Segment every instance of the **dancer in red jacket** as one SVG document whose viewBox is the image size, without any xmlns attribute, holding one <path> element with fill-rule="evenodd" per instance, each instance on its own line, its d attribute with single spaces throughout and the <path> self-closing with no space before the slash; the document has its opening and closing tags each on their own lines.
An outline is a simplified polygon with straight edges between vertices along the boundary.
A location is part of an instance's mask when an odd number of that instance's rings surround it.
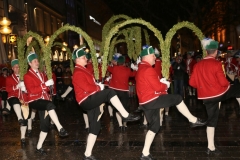
<svg viewBox="0 0 240 160">
<path fill-rule="evenodd" d="M 29 130 L 28 131 L 28 135 L 32 134 L 31 133 L 32 126 L 30 125 L 32 124 L 31 122 L 32 120 L 29 115 L 29 111 L 27 103 L 27 94 L 26 89 L 24 83 L 19 80 L 19 68 L 18 59 L 15 59 L 11 61 L 12 71 L 13 69 L 13 74 L 7 77 L 6 80 L 6 90 L 8 93 L 8 101 L 9 105 L 13 108 L 17 116 L 19 124 L 20 124 L 21 138 L 21 145 L 24 146 L 26 145 L 25 139 L 25 135 L 27 130 L 27 123 L 28 125 Z M 21 107 L 23 104 L 24 110 L 27 112 L 22 112 L 22 108 Z"/>
<path fill-rule="evenodd" d="M 206 132 L 207 132 L 208 146 L 206 153 L 209 154 L 221 154 L 221 152 L 215 147 L 214 143 L 214 139 L 215 129 L 217 125 L 218 118 L 220 107 L 221 102 L 232 97 L 235 97 L 240 105 L 240 84 L 235 84 L 231 86 L 229 82 L 226 78 L 223 70 L 222 63 L 216 59 L 218 46 L 218 42 L 211 39 L 203 39 L 202 42 L 203 47 L 207 52 L 207 56 L 202 60 L 195 65 L 193 72 L 190 78 L 189 84 L 195 88 L 197 88 L 198 98 L 199 99 L 203 100 L 203 102 L 206 107 L 207 112 L 208 116 L 208 120 Z"/>
<path fill-rule="evenodd" d="M 27 57 L 28 63 L 30 67 L 28 71 L 24 76 L 24 81 L 28 94 L 28 99 L 29 107 L 38 111 L 40 120 L 40 127 L 41 131 L 39 136 L 39 140 L 37 146 L 36 151 L 41 154 L 45 155 L 46 151 L 43 150 L 42 145 L 46 137 L 49 130 L 50 124 L 50 117 L 56 126 L 59 132 L 59 136 L 63 137 L 68 136 L 68 135 L 67 131 L 63 128 L 58 119 L 58 117 L 55 111 L 55 105 L 50 101 L 49 88 L 50 86 L 54 84 L 53 79 L 51 79 L 47 80 L 47 76 L 38 70 L 39 66 L 39 62 L 37 58 L 37 55 L 33 52 L 31 52 Z"/>
<path fill-rule="evenodd" d="M 129 97 L 128 95 L 129 89 L 129 85 L 128 83 L 129 77 L 135 77 L 136 73 L 136 71 L 131 71 L 131 69 L 130 68 L 125 66 L 125 57 L 121 56 L 117 58 L 117 65 L 113 65 L 113 67 L 109 66 L 108 69 L 108 71 L 112 74 L 111 83 L 109 84 L 109 88 L 113 89 L 117 94 L 117 95 L 119 98 L 125 109 L 129 112 L 130 109 L 128 105 L 128 101 Z M 122 118 L 119 112 L 116 112 L 116 117 L 121 131 L 124 131 L 126 127 L 127 127 L 126 122 L 122 123 Z"/>
<path fill-rule="evenodd" d="M 160 79 L 156 71 L 152 67 L 155 63 L 156 58 L 154 54 L 154 50 L 151 45 L 150 47 L 145 47 L 142 51 L 140 55 L 142 58 L 142 62 L 139 63 L 136 78 L 136 84 L 137 94 L 139 99 L 139 103 L 146 116 L 147 120 L 149 124 L 149 129 L 146 135 L 144 147 L 142 153 L 141 160 L 151 160 L 153 159 L 150 153 L 150 147 L 152 143 L 156 133 L 160 130 L 160 120 L 159 109 L 165 107 L 176 106 L 180 113 L 182 113 L 189 121 L 191 127 L 202 126 L 207 123 L 198 118 L 194 116 L 190 113 L 181 96 L 176 94 L 167 94 L 167 90 L 170 84 L 165 78 Z"/>
<path fill-rule="evenodd" d="M 141 118 L 128 113 L 125 109 L 117 96 L 116 92 L 112 89 L 104 89 L 104 85 L 100 82 L 96 84 L 92 73 L 85 67 L 87 63 L 86 53 L 83 48 L 79 48 L 74 51 L 73 55 L 73 59 L 76 65 L 74 70 L 73 77 L 73 84 L 77 101 L 80 106 L 83 110 L 87 112 L 88 117 L 90 126 L 89 127 L 89 132 L 86 149 L 84 155 L 84 160 L 97 160 L 92 154 L 92 150 L 101 127 L 99 119 L 100 119 L 103 112 L 103 103 L 110 101 L 115 108 L 120 112 L 123 118 L 123 121 L 135 121 Z"/>
</svg>

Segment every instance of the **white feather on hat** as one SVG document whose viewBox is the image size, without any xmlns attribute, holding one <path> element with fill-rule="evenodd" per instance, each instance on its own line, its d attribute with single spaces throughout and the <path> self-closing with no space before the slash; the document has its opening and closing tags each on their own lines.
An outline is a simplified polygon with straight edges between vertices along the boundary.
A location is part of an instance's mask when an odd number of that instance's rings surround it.
<svg viewBox="0 0 240 160">
<path fill-rule="evenodd" d="M 156 47 L 155 50 L 155 54 L 160 54 L 160 53 Z"/>
<path fill-rule="evenodd" d="M 117 57 L 123 56 L 121 55 L 123 54 L 118 53 L 113 54 Z"/>
<path fill-rule="evenodd" d="M 206 49 L 206 46 L 210 44 L 211 41 L 215 41 L 214 40 L 209 38 L 204 38 L 206 39 L 201 40 L 201 43 L 204 49 Z"/>
</svg>

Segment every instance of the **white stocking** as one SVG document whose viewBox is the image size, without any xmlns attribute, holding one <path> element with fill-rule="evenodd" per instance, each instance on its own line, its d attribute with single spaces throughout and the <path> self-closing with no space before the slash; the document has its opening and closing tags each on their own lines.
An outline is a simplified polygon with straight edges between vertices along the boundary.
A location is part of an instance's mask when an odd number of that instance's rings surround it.
<svg viewBox="0 0 240 160">
<path fill-rule="evenodd" d="M 153 132 L 149 130 L 146 135 L 144 147 L 142 152 L 144 156 L 148 156 L 150 153 L 150 148 L 156 133 Z"/>
<path fill-rule="evenodd" d="M 91 156 L 93 147 L 96 141 L 97 136 L 93 134 L 90 133 L 88 136 L 87 140 L 87 144 L 85 154 L 86 158 L 87 157 Z"/>
<path fill-rule="evenodd" d="M 176 106 L 179 112 L 185 116 L 189 121 L 190 122 L 195 123 L 197 120 L 197 118 L 190 113 L 187 107 L 183 101 L 181 103 Z"/>
</svg>

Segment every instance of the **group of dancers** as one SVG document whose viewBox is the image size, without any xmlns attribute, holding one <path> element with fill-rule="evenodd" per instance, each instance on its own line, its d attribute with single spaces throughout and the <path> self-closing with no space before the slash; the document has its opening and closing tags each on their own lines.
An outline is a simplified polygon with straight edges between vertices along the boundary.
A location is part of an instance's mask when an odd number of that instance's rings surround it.
<svg viewBox="0 0 240 160">
<path fill-rule="evenodd" d="M 136 121 L 141 118 L 137 115 L 131 114 L 127 106 L 128 98 L 128 81 L 129 77 L 135 77 L 136 83 L 136 90 L 140 107 L 144 114 L 148 123 L 148 131 L 146 134 L 144 146 L 140 158 L 142 160 L 152 160 L 154 159 L 150 152 L 150 148 L 156 134 L 159 130 L 161 124 L 160 109 L 175 106 L 179 112 L 188 119 L 190 127 L 194 127 L 207 125 L 207 133 L 208 147 L 206 151 L 207 154 L 222 154 L 214 145 L 214 134 L 217 123 L 220 106 L 220 102 L 231 97 L 237 97 L 237 100 L 240 104 L 240 90 L 239 85 L 232 87 L 226 78 L 220 61 L 216 60 L 218 46 L 218 42 L 211 39 L 203 39 L 201 42 L 207 52 L 207 56 L 194 66 L 189 82 L 192 87 L 196 88 L 197 92 L 198 98 L 203 100 L 208 114 L 208 120 L 203 120 L 191 114 L 184 102 L 182 96 L 177 94 L 168 94 L 167 91 L 171 83 L 161 76 L 153 67 L 156 62 L 155 52 L 152 46 L 144 46 L 140 54 L 141 59 L 138 64 L 132 64 L 131 69 L 124 65 L 125 60 L 123 56 L 119 56 L 115 65 L 108 67 L 108 71 L 111 75 L 111 80 L 107 89 L 103 83 L 95 81 L 93 73 L 88 67 L 88 57 L 84 48 L 78 48 L 74 50 L 72 56 L 75 66 L 72 78 L 72 82 L 77 103 L 85 113 L 88 120 L 88 136 L 83 160 L 94 160 L 98 159 L 91 153 L 101 128 L 100 119 L 104 111 L 104 104 L 109 102 L 116 112 L 116 116 L 121 130 L 124 126 L 124 123 L 131 121 Z M 36 148 L 36 152 L 42 155 L 48 154 L 42 147 L 51 125 L 51 120 L 56 126 L 60 137 L 67 137 L 68 133 L 61 124 L 55 111 L 56 106 L 51 100 L 50 90 L 54 84 L 54 79 L 47 79 L 46 73 L 39 71 L 39 62 L 36 53 L 30 52 L 27 57 L 27 62 L 30 68 L 24 76 L 24 80 L 20 82 L 19 75 L 19 67 L 18 59 L 11 60 L 11 65 L 14 73 L 6 78 L 6 87 L 5 91 L 9 96 L 2 94 L 2 98 L 7 100 L 9 107 L 13 108 L 17 116 L 20 125 L 21 137 L 21 144 L 25 143 L 25 133 L 31 133 L 32 116 L 36 110 L 39 114 L 40 124 L 40 130 L 41 130 Z M 10 108 L 4 108 L 4 112 L 9 112 Z"/>
</svg>

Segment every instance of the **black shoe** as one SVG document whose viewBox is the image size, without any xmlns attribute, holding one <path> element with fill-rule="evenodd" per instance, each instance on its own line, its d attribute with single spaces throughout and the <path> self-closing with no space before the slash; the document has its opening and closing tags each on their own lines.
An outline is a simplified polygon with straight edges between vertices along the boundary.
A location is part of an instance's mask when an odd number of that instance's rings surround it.
<svg viewBox="0 0 240 160">
<path fill-rule="evenodd" d="M 122 117 L 124 118 L 122 118 L 123 122 L 132 121 L 136 121 L 140 119 L 140 116 L 135 115 L 131 114 L 128 114 L 130 115 L 126 118 Z"/>
<path fill-rule="evenodd" d="M 21 138 L 21 146 L 26 146 L 26 142 L 24 137 L 22 140 Z"/>
<path fill-rule="evenodd" d="M 144 156 L 142 153 L 142 157 L 141 155 L 140 160 L 155 160 L 150 153 L 148 156 Z"/>
<path fill-rule="evenodd" d="M 18 121 L 20 126 L 27 126 L 27 121 L 22 119 L 19 119 Z"/>
<path fill-rule="evenodd" d="M 47 152 L 43 150 L 45 149 L 41 148 L 40 149 L 36 149 L 36 152 L 42 155 L 47 155 Z"/>
<path fill-rule="evenodd" d="M 3 108 L 2 110 L 2 114 L 5 115 L 9 115 L 10 114 L 10 110 L 6 109 L 8 108 Z"/>
<path fill-rule="evenodd" d="M 64 137 L 68 136 L 68 135 L 67 131 L 63 128 L 61 128 L 59 134 L 59 136 Z"/>
<path fill-rule="evenodd" d="M 86 132 L 90 133 L 89 132 L 89 128 L 85 128 Z"/>
<path fill-rule="evenodd" d="M 202 126 L 206 125 L 207 121 L 203 121 L 202 119 L 198 118 L 197 117 L 197 121 L 194 123 L 189 122 L 190 126 L 190 127 L 194 128 L 192 127 Z"/>
<path fill-rule="evenodd" d="M 27 137 L 31 137 L 32 135 L 32 130 L 27 130 L 27 134 L 26 135 Z"/>
<path fill-rule="evenodd" d="M 88 157 L 86 157 L 85 154 L 83 160 L 98 160 L 92 155 Z"/>
<path fill-rule="evenodd" d="M 218 155 L 222 154 L 222 152 L 216 148 L 214 149 L 216 150 L 211 151 L 208 147 L 206 153 L 209 155 Z"/>
</svg>

